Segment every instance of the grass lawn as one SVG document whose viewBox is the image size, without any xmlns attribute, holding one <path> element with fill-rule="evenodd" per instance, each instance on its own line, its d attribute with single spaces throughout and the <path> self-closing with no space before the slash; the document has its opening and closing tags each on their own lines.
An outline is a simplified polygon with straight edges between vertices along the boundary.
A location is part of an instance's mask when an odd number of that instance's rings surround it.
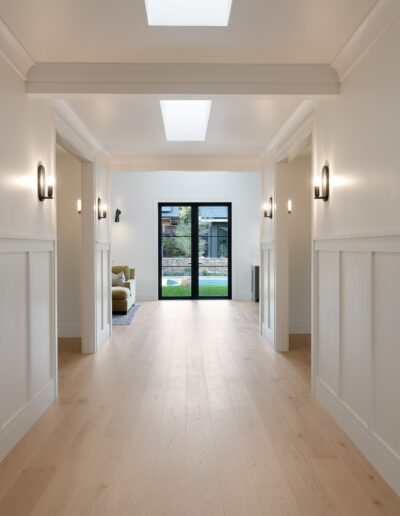
<svg viewBox="0 0 400 516">
<path fill-rule="evenodd" d="M 162 293 L 163 297 L 191 297 L 191 286 L 187 285 L 178 285 L 176 286 L 162 286 Z M 200 296 L 209 297 L 228 297 L 228 290 L 227 286 L 210 285 L 200 286 L 199 294 Z"/>
</svg>

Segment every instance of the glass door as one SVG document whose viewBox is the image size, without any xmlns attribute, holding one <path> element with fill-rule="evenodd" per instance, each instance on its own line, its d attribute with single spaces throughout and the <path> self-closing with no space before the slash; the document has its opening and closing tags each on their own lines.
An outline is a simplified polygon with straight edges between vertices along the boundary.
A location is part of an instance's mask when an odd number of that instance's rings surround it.
<svg viewBox="0 0 400 516">
<path fill-rule="evenodd" d="M 191 203 L 169 204 L 159 203 L 159 299 L 231 299 L 231 203 Z"/>
<path fill-rule="evenodd" d="M 159 281 L 159 298 L 192 298 L 192 228 L 193 224 L 192 217 L 192 207 L 189 205 L 167 205 L 159 204 L 159 269 L 160 274 Z"/>
<path fill-rule="evenodd" d="M 230 269 L 231 242 L 230 205 L 219 205 L 211 204 L 209 205 L 199 205 L 197 210 L 198 224 L 198 274 L 196 277 L 198 288 L 198 298 L 231 298 L 231 292 Z"/>
</svg>

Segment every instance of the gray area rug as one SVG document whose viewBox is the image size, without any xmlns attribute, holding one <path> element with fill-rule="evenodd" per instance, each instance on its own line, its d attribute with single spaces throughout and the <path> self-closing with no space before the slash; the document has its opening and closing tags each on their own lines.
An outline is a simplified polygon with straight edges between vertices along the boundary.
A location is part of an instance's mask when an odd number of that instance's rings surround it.
<svg viewBox="0 0 400 516">
<path fill-rule="evenodd" d="M 131 307 L 127 314 L 113 314 L 112 319 L 112 324 L 115 325 L 130 325 L 132 322 L 138 311 L 140 307 L 140 305 L 135 304 L 135 305 Z"/>
</svg>

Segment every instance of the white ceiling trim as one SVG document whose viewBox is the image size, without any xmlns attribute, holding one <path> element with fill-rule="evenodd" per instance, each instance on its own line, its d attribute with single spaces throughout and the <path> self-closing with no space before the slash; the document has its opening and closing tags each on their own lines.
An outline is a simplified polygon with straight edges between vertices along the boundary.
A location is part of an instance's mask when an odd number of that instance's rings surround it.
<svg viewBox="0 0 400 516">
<path fill-rule="evenodd" d="M 15 70 L 22 80 L 26 80 L 29 69 L 35 64 L 32 58 L 26 50 L 16 38 L 0 17 L 0 52 L 13 69 Z"/>
<path fill-rule="evenodd" d="M 54 110 L 71 128 L 87 145 L 92 150 L 95 155 L 100 155 L 107 159 L 107 160 L 111 158 L 111 154 L 101 145 L 87 126 L 83 123 L 81 119 L 64 100 L 56 100 L 51 104 Z"/>
<path fill-rule="evenodd" d="M 370 12 L 366 18 L 334 60 L 332 65 L 338 73 L 340 81 L 344 80 L 346 76 L 350 73 L 364 56 L 400 13 L 400 4 L 399 0 L 380 0 Z"/>
<path fill-rule="evenodd" d="M 44 96 L 52 96 L 74 94 L 192 94 L 200 95 L 221 94 L 259 94 L 330 95 L 339 93 L 339 83 L 337 73 L 330 65 L 284 65 L 174 64 L 124 64 L 38 63 L 29 70 L 27 85 L 27 92 L 33 95 Z"/>
<path fill-rule="evenodd" d="M 311 116 L 318 104 L 318 101 L 308 100 L 304 100 L 300 105 L 291 115 L 277 132 L 268 145 L 260 154 L 259 157 L 263 162 L 273 156 L 279 160 L 282 159 L 282 155 L 287 155 L 288 151 L 287 146 L 292 147 L 294 144 L 290 142 L 294 134 L 298 132 Z"/>
<path fill-rule="evenodd" d="M 196 156 L 136 156 L 111 159 L 109 163 L 110 170 L 116 172 L 149 171 L 158 171 L 162 170 L 177 171 L 259 171 L 262 169 L 262 161 L 256 157 L 232 157 L 231 155 L 223 156 L 218 155 Z"/>
</svg>

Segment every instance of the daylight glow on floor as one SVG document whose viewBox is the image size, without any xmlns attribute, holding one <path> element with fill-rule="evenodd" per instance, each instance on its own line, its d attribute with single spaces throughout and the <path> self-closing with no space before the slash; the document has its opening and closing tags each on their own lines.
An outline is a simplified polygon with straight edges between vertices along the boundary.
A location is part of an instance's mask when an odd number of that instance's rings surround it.
<svg viewBox="0 0 400 516">
<path fill-rule="evenodd" d="M 148 22 L 149 25 L 158 26 L 228 26 L 230 16 L 232 0 L 145 0 Z"/>
<path fill-rule="evenodd" d="M 160 104 L 164 125 L 166 137 L 167 141 L 205 141 L 206 137 L 212 101 L 210 100 L 161 100 Z"/>
</svg>

